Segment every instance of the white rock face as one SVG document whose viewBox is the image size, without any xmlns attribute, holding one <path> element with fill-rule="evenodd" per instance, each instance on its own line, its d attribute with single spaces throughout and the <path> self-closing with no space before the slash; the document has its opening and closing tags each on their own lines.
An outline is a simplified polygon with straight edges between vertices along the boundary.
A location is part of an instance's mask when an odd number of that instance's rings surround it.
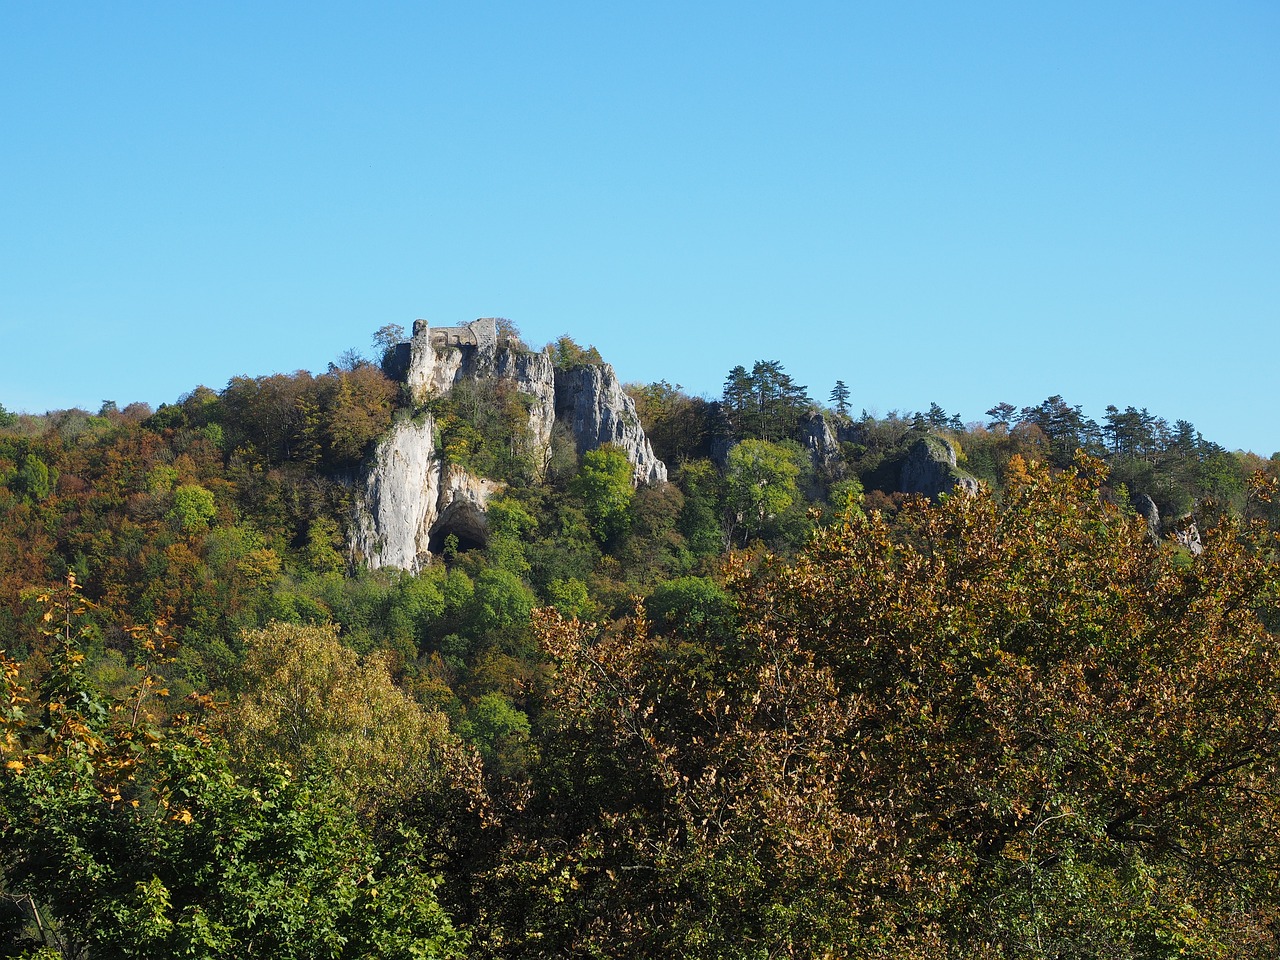
<svg viewBox="0 0 1280 960">
<path fill-rule="evenodd" d="M 499 348 L 493 360 L 493 376 L 513 381 L 519 391 L 532 399 L 529 414 L 530 431 L 539 454 L 539 476 L 550 458 L 552 431 L 556 421 L 556 371 L 552 359 L 544 353 L 531 353 Z"/>
<path fill-rule="evenodd" d="M 357 490 L 351 549 L 354 560 L 371 568 L 392 567 L 416 573 L 426 565 L 448 533 L 455 534 L 464 546 L 484 545 L 488 535 L 485 513 L 490 497 L 502 487 L 500 483 L 473 476 L 460 466 L 443 464 L 436 455 L 433 438 L 434 424 L 428 415 L 425 420 L 397 422 L 390 434 L 379 443 L 373 460 L 367 467 Z"/>
<path fill-rule="evenodd" d="M 555 422 L 555 369 L 551 358 L 542 353 L 533 353 L 488 340 L 473 346 L 440 345 L 439 332 L 420 322 L 410 343 L 410 359 L 405 379 L 415 403 L 424 403 L 433 396 L 443 395 L 462 379 L 498 379 L 512 381 L 518 391 L 530 397 L 529 424 L 540 466 L 544 466 L 549 459 L 552 430 Z"/>
<path fill-rule="evenodd" d="M 632 399 L 625 393 L 610 364 L 590 364 L 556 372 L 556 416 L 567 423 L 581 453 L 610 443 L 623 450 L 634 465 L 634 477 L 637 483 L 654 483 L 667 481 L 667 471 L 664 463 L 655 456 L 642 428 Z"/>
<path fill-rule="evenodd" d="M 433 442 L 434 420 L 427 416 L 416 421 L 402 421 L 395 424 L 389 434 L 378 444 L 373 461 L 367 468 L 357 488 L 351 549 L 354 559 L 374 569 L 388 566 L 416 572 L 430 559 L 427 550 L 431 527 L 437 517 L 440 488 L 440 465 Z"/>
<path fill-rule="evenodd" d="M 549 355 L 530 352 L 500 341 L 493 320 L 481 320 L 465 326 L 433 329 L 419 320 L 409 345 L 405 381 L 416 405 L 445 394 L 462 380 L 506 380 L 529 400 L 529 424 L 535 459 L 543 470 L 550 459 L 552 431 L 558 420 L 567 422 L 580 454 L 610 442 L 624 451 L 633 464 L 636 483 L 654 483 L 667 480 L 666 466 L 654 455 L 632 403 L 607 363 L 558 371 Z M 392 567 L 417 572 L 430 561 L 450 533 L 464 546 L 482 546 L 487 539 L 485 512 L 489 500 L 502 484 L 473 476 L 461 467 L 443 465 L 433 445 L 434 422 L 429 415 L 412 420 L 398 422 L 379 444 L 356 489 L 351 548 L 352 559 L 371 568 Z"/>
</svg>

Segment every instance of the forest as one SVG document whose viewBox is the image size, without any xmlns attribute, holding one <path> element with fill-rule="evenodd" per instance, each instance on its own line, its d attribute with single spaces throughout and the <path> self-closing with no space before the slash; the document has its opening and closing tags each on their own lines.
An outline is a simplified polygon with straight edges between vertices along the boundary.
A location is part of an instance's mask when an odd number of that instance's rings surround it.
<svg viewBox="0 0 1280 960">
<path fill-rule="evenodd" d="M 420 405 L 406 390 L 393 361 L 404 331 L 382 327 L 368 359 L 349 351 L 322 372 L 237 376 L 219 390 L 199 385 L 170 404 L 0 414 L 0 957 L 813 958 L 1132 958 L 1280 956 L 1280 458 L 1223 449 L 1186 421 L 1109 405 L 1100 423 L 1059 395 L 1025 407 L 995 399 L 982 421 L 965 423 L 936 403 L 924 411 L 855 412 L 843 380 L 815 398 L 773 359 L 732 367 L 719 397 L 696 397 L 668 381 L 628 384 L 625 391 L 669 481 L 636 485 L 626 453 L 608 444 L 581 453 L 561 434 L 541 461 L 529 436 L 528 399 L 501 381 L 463 382 Z M 430 413 L 440 458 L 496 484 L 483 541 L 448 537 L 420 572 L 370 568 L 349 550 L 356 478 L 393 422 Z M 904 490 L 904 468 L 922 448 L 941 464 L 945 490 Z M 543 349 L 560 369 L 600 363 L 600 354 L 565 335 Z"/>
</svg>

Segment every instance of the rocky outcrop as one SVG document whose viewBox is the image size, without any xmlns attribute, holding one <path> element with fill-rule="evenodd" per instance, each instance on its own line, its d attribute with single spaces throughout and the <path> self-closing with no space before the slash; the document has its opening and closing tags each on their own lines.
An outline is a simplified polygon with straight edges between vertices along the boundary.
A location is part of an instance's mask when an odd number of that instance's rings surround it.
<svg viewBox="0 0 1280 960">
<path fill-rule="evenodd" d="M 1202 555 L 1204 548 L 1198 528 L 1191 516 L 1187 515 L 1179 520 L 1171 533 L 1171 537 L 1175 542 L 1195 556 Z"/>
<path fill-rule="evenodd" d="M 899 490 L 907 494 L 922 494 L 933 499 L 959 489 L 969 493 L 976 493 L 978 488 L 976 479 L 957 468 L 955 450 L 948 441 L 941 437 L 930 434 L 922 437 L 911 447 L 902 465 Z"/>
<path fill-rule="evenodd" d="M 370 568 L 393 567 L 417 572 L 427 560 L 430 530 L 438 514 L 440 469 L 433 438 L 435 424 L 429 415 L 415 420 L 399 421 L 378 445 L 357 486 L 350 549 L 354 562 L 367 564 Z"/>
<path fill-rule="evenodd" d="M 556 419 L 567 425 L 581 454 L 609 443 L 625 452 L 634 467 L 634 476 L 637 483 L 657 483 L 668 479 L 665 464 L 655 456 L 642 428 L 632 400 L 623 390 L 610 364 L 585 364 L 555 372 Z"/>
<path fill-rule="evenodd" d="M 422 320 L 415 322 L 412 340 L 393 351 L 389 368 L 400 373 L 415 406 L 444 394 L 464 380 L 508 380 L 525 398 L 535 453 L 543 467 L 550 461 L 553 427 L 564 422 L 580 454 L 609 443 L 621 449 L 633 464 L 636 483 L 653 483 L 667 480 L 666 467 L 654 454 L 631 401 L 608 364 L 589 364 L 558 371 L 549 355 L 527 351 L 499 336 L 497 322 L 489 319 L 457 327 L 431 328 Z M 500 484 L 476 477 L 456 465 L 444 465 L 434 446 L 435 423 L 426 414 L 397 423 L 379 445 L 357 484 L 350 551 L 353 562 L 418 571 L 454 536 L 462 549 L 483 546 L 487 540 L 486 506 Z"/>
<path fill-rule="evenodd" d="M 429 526 L 427 546 L 431 554 L 441 553 L 448 537 L 455 536 L 461 549 L 482 547 L 488 542 L 488 529 L 486 511 L 490 498 L 503 487 L 500 483 L 473 475 L 457 465 L 445 465 L 441 471 L 436 519 Z"/>
<path fill-rule="evenodd" d="M 1133 498 L 1133 504 L 1138 514 L 1145 519 L 1147 527 L 1147 535 L 1152 542 L 1160 542 L 1160 518 L 1157 506 L 1149 495 L 1142 493 Z"/>
<path fill-rule="evenodd" d="M 830 420 L 820 412 L 814 412 L 801 418 L 799 425 L 803 444 L 809 453 L 815 470 L 819 475 L 838 478 L 844 475 L 844 465 L 841 455 L 838 436 Z"/>
<path fill-rule="evenodd" d="M 399 422 L 379 444 L 359 483 L 356 492 L 350 549 L 353 561 L 372 568 L 391 567 L 417 572 L 442 550 L 447 536 L 454 535 L 462 548 L 484 547 L 488 534 L 484 513 L 489 499 L 501 486 L 495 482 L 475 477 L 459 466 L 443 464 L 436 454 L 434 439 L 435 425 L 430 416 Z"/>
<path fill-rule="evenodd" d="M 513 342 L 505 342 L 498 337 L 495 320 L 488 317 L 460 327 L 432 328 L 423 320 L 416 321 L 405 367 L 405 383 L 414 402 L 420 404 L 435 396 L 447 393 L 459 380 L 495 378 L 513 380 L 521 391 L 548 400 L 546 415 L 548 419 L 554 414 L 554 366 L 547 355 L 521 349 Z"/>
</svg>

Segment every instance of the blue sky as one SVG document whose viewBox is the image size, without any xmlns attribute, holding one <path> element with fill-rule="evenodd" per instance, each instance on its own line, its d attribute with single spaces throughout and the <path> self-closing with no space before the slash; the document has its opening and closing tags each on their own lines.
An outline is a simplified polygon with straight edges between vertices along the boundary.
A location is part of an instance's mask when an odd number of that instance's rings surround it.
<svg viewBox="0 0 1280 960">
<path fill-rule="evenodd" d="M 842 378 L 856 410 L 943 408 L 974 421 L 999 400 L 1029 406 L 1057 393 L 1099 418 L 1108 402 L 1192 421 L 1210 440 L 1268 455 L 1280 449 L 1275 368 L 1280 356 L 1280 12 L 1275 2 L 1164 3 L 546 3 L 0 4 L 0 402 L 13 411 L 174 399 L 201 383 L 220 389 L 233 375 L 319 369 L 386 323 L 448 325 L 491 314 L 511 318 L 535 346 L 564 333 L 597 346 L 625 380 L 666 380 L 715 397 L 732 365 L 776 358 L 821 401 Z"/>
</svg>

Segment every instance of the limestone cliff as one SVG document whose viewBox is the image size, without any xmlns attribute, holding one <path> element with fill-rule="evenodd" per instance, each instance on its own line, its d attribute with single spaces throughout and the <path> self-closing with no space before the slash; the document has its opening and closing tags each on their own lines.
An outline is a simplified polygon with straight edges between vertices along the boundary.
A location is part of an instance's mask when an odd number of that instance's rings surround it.
<svg viewBox="0 0 1280 960">
<path fill-rule="evenodd" d="M 610 364 L 585 364 L 555 373 L 555 407 L 557 420 L 566 424 L 574 438 L 579 454 L 610 443 L 622 450 L 634 466 L 634 476 L 637 483 L 653 483 L 667 481 L 666 465 L 655 456 L 642 428 L 632 399 L 624 392 Z"/>
<path fill-rule="evenodd" d="M 416 572 L 428 558 L 427 550 L 431 528 L 438 514 L 440 467 L 433 439 L 435 424 L 429 415 L 419 419 L 399 421 L 377 446 L 372 462 L 366 468 L 357 487 L 350 548 L 353 559 L 374 569 L 387 566 Z"/>
<path fill-rule="evenodd" d="M 512 341 L 503 341 L 496 320 L 484 319 L 460 327 L 430 328 L 423 320 L 415 323 L 412 340 L 397 349 L 395 366 L 415 407 L 446 393 L 462 380 L 509 380 L 527 400 L 530 432 L 541 467 L 550 460 L 552 431 L 558 421 L 566 424 L 579 454 L 610 442 L 624 451 L 633 464 L 636 483 L 666 481 L 666 466 L 656 458 L 639 422 L 634 406 L 608 364 L 590 364 L 558 371 L 548 354 L 527 351 Z M 399 421 L 377 447 L 357 483 L 350 550 L 353 561 L 373 568 L 394 567 L 416 572 L 441 550 L 446 537 L 454 535 L 462 547 L 483 546 L 487 538 L 485 507 L 500 484 L 471 475 L 461 467 L 444 464 L 434 445 L 435 424 L 429 415 L 421 412 L 415 419 Z"/>
<path fill-rule="evenodd" d="M 461 380 L 498 379 L 512 381 L 519 392 L 530 398 L 529 417 L 530 431 L 544 462 L 549 454 L 552 430 L 555 422 L 555 369 L 551 358 L 545 354 L 521 349 L 518 344 L 504 341 L 499 337 L 495 319 L 476 320 L 461 328 L 431 328 L 422 320 L 415 322 L 413 339 L 409 342 L 405 381 L 414 404 L 423 404 L 433 396 L 443 395 Z"/>
<path fill-rule="evenodd" d="M 357 487 L 350 548 L 353 561 L 372 568 L 391 567 L 417 572 L 442 550 L 445 539 L 452 534 L 463 548 L 483 546 L 487 539 L 485 511 L 489 498 L 502 486 L 496 482 L 473 476 L 460 466 L 444 464 L 437 454 L 434 441 L 435 424 L 428 414 L 415 419 L 398 422 L 380 442 Z"/>
<path fill-rule="evenodd" d="M 844 473 L 844 464 L 841 454 L 837 432 L 827 415 L 816 411 L 802 417 L 799 422 L 799 427 L 803 444 L 809 454 L 815 470 L 819 475 L 841 478 Z"/>
</svg>

